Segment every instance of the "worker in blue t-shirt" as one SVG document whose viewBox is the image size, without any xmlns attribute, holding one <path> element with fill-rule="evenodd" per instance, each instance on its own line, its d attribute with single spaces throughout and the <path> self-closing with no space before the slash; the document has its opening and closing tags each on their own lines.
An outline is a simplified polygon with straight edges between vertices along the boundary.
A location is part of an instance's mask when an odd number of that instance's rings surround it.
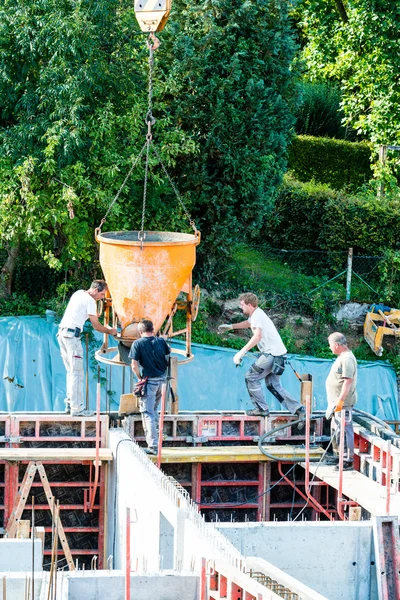
<svg viewBox="0 0 400 600">
<path fill-rule="evenodd" d="M 161 397 L 162 387 L 166 382 L 167 371 L 170 349 L 165 340 L 154 335 L 154 329 L 152 321 L 143 318 L 138 325 L 139 333 L 142 336 L 133 343 L 128 357 L 132 359 L 131 366 L 132 370 L 136 375 L 139 381 L 139 385 L 145 380 L 142 390 L 142 395 L 140 398 L 140 411 L 142 415 L 142 419 L 148 447 L 144 450 L 149 454 L 157 454 L 158 442 L 158 438 L 156 418 L 156 414 Z"/>
</svg>

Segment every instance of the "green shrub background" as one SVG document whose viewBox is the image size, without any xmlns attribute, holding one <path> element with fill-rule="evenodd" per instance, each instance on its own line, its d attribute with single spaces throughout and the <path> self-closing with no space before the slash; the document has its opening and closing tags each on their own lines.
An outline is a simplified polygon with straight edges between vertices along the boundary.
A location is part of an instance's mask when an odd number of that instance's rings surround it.
<svg viewBox="0 0 400 600">
<path fill-rule="evenodd" d="M 317 182 L 327 184 L 337 191 L 346 188 L 353 191 L 360 187 L 371 179 L 372 175 L 370 158 L 373 146 L 364 142 L 351 142 L 331 138 L 300 135 L 294 138 L 289 149 L 289 169 L 295 178 L 302 182 L 313 180 Z"/>
</svg>

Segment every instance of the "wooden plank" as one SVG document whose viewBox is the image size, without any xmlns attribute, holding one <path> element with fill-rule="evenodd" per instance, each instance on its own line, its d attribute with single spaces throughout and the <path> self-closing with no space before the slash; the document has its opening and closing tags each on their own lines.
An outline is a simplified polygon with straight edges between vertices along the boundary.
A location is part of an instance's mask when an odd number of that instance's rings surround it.
<svg viewBox="0 0 400 600">
<path fill-rule="evenodd" d="M 162 448 L 161 463 L 196 463 L 215 462 L 219 463 L 230 462 L 262 462 L 272 460 L 260 451 L 257 446 L 239 446 L 207 447 L 192 447 Z M 278 460 L 290 461 L 294 458 L 305 459 L 305 449 L 287 445 L 270 445 L 264 447 L 267 451 L 280 459 Z M 317 448 L 310 451 L 311 457 L 318 458 L 322 455 L 322 449 Z M 157 457 L 149 456 L 151 460 L 156 461 Z"/>
<path fill-rule="evenodd" d="M 364 508 L 373 515 L 386 515 L 386 488 L 370 479 L 356 470 L 343 472 L 343 494 Z M 319 465 L 315 463 L 310 463 L 310 473 L 315 474 L 316 472 L 316 477 L 325 482 L 338 491 L 339 483 L 339 473 L 334 467 L 325 465 Z M 400 515 L 400 493 L 392 493 L 390 501 L 390 511 L 391 515 Z M 305 463 L 300 464 L 305 468 Z"/>
<path fill-rule="evenodd" d="M 94 461 L 96 457 L 96 449 L 94 448 L 0 448 L 0 460 L 13 461 L 78 461 Z M 113 457 L 111 449 L 107 448 L 100 448 L 99 453 L 99 457 L 101 461 L 112 461 Z"/>
<path fill-rule="evenodd" d="M 30 520 L 19 520 L 17 524 L 16 533 L 16 538 L 19 539 L 29 539 L 30 535 Z"/>
</svg>

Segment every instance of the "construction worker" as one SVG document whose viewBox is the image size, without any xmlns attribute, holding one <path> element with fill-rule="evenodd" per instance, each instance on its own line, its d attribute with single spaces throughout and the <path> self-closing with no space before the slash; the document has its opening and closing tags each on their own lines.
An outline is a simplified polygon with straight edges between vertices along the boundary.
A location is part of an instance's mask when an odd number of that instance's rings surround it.
<svg viewBox="0 0 400 600">
<path fill-rule="evenodd" d="M 356 385 L 357 381 L 357 362 L 355 357 L 348 347 L 346 338 L 342 333 L 334 332 L 328 338 L 329 348 L 337 357 L 332 366 L 326 381 L 326 388 L 328 404 L 326 412 L 326 418 L 331 419 L 331 432 L 334 455 L 326 457 L 324 463 L 334 465 L 339 469 L 339 450 L 341 423 L 341 410 L 345 409 L 344 453 L 343 470 L 353 470 L 354 442 L 354 434 L 352 418 L 352 409 L 357 401 Z"/>
<path fill-rule="evenodd" d="M 261 381 L 265 380 L 267 388 L 289 412 L 302 417 L 306 409 L 284 389 L 280 382 L 280 376 L 283 372 L 285 367 L 285 356 L 287 351 L 277 330 L 272 321 L 258 305 L 258 297 L 252 293 L 244 293 L 239 296 L 240 307 L 247 319 L 239 323 L 221 325 L 218 329 L 220 333 L 227 331 L 248 328 L 252 329 L 253 335 L 247 344 L 234 356 L 233 360 L 236 365 L 240 365 L 245 353 L 257 345 L 261 354 L 245 375 L 246 386 L 255 408 L 245 412 L 252 416 L 267 416 L 269 411 L 262 388 Z"/>
<path fill-rule="evenodd" d="M 66 369 L 66 388 L 67 396 L 65 400 L 67 412 L 71 411 L 71 416 L 92 416 L 94 412 L 84 410 L 83 391 L 83 349 L 80 337 L 85 321 L 89 319 L 94 329 L 102 333 L 117 334 L 117 330 L 100 324 L 97 314 L 96 301 L 104 298 L 108 287 L 104 280 L 94 280 L 88 290 L 78 290 L 71 297 L 59 326 L 57 335 L 63 362 Z"/>
<path fill-rule="evenodd" d="M 144 450 L 149 454 L 157 454 L 158 444 L 156 413 L 161 399 L 162 387 L 166 382 L 168 363 L 170 349 L 163 337 L 155 337 L 153 324 L 151 320 L 143 319 L 139 322 L 138 328 L 141 337 L 133 342 L 129 355 L 132 361 L 131 368 L 139 380 L 135 391 L 139 398 L 140 410 L 148 447 Z"/>
</svg>

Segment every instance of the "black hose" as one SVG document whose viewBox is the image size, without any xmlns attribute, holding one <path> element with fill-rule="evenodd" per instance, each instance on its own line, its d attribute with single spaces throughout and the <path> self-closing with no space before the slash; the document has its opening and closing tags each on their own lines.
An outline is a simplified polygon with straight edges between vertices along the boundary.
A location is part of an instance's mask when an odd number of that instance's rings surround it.
<svg viewBox="0 0 400 600">
<path fill-rule="evenodd" d="M 282 461 L 282 458 L 271 454 L 263 448 L 263 444 L 267 438 L 271 437 L 275 433 L 281 430 L 286 429 L 291 426 L 296 425 L 302 422 L 302 423 L 306 422 L 304 418 L 281 425 L 269 431 L 264 433 L 260 438 L 258 442 L 258 447 L 261 452 L 266 456 L 272 460 L 277 461 Z M 305 461 L 304 455 L 302 458 L 297 458 L 285 459 L 289 462 L 300 463 Z M 310 462 L 317 462 L 321 459 L 318 457 L 310 457 Z M 324 418 L 324 414 L 320 416 L 314 416 L 310 417 L 314 420 Z M 293 446 L 293 449 L 300 448 L 304 448 L 304 445 L 300 446 Z"/>
<path fill-rule="evenodd" d="M 357 408 L 352 409 L 356 414 L 358 413 L 362 416 L 373 420 L 379 424 L 384 428 L 390 430 L 396 437 L 397 435 L 390 426 L 389 424 L 375 416 L 368 413 Z"/>
</svg>

